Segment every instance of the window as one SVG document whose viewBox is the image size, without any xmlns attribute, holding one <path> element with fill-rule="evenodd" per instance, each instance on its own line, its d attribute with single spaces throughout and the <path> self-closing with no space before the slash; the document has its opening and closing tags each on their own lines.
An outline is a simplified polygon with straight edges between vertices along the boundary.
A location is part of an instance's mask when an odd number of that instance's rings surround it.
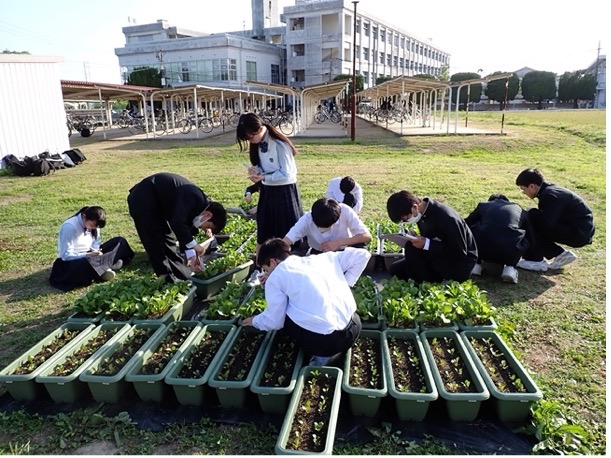
<svg viewBox="0 0 611 458">
<path fill-rule="evenodd" d="M 401 36 L 400 41 L 400 47 L 403 48 L 405 47 L 405 37 Z"/>
<path fill-rule="evenodd" d="M 182 62 L 181 64 L 182 82 L 186 82 L 190 81 L 190 71 L 189 62 Z"/>
<path fill-rule="evenodd" d="M 384 64 L 384 53 L 382 52 L 380 52 L 380 61 L 378 61 L 382 64 Z"/>
<path fill-rule="evenodd" d="M 394 45 L 397 46 L 399 45 L 399 36 L 400 35 L 396 34 L 394 36 Z"/>
<path fill-rule="evenodd" d="M 380 30 L 380 41 L 384 42 L 385 40 L 386 32 L 384 30 Z"/>
<path fill-rule="evenodd" d="M 213 59 L 213 81 L 226 81 L 230 80 L 235 81 L 237 80 L 237 63 L 236 59 Z"/>
<path fill-rule="evenodd" d="M 363 23 L 363 27 L 364 35 L 368 37 L 370 36 L 370 24 L 368 23 Z"/>
<path fill-rule="evenodd" d="M 257 81 L 257 66 L 256 62 L 251 61 L 247 61 L 246 64 L 246 79 L 252 81 Z"/>
<path fill-rule="evenodd" d="M 397 67 L 398 63 L 398 58 L 397 56 L 393 56 L 393 66 L 396 67 Z"/>
<path fill-rule="evenodd" d="M 360 46 L 356 45 L 355 48 L 355 55 L 357 60 L 361 59 L 360 58 Z"/>
<path fill-rule="evenodd" d="M 271 67 L 271 82 L 274 83 L 280 83 L 280 67 L 281 66 L 272 64 Z"/>
<path fill-rule="evenodd" d="M 372 35 L 374 40 L 377 40 L 378 34 L 378 30 L 377 26 L 373 26 L 372 31 Z"/>
<path fill-rule="evenodd" d="M 387 65 L 391 66 L 389 65 L 391 65 L 391 60 L 392 58 L 390 54 L 387 54 Z"/>
<path fill-rule="evenodd" d="M 357 19 L 356 26 L 356 31 L 359 35 L 361 32 L 361 20 L 359 19 Z"/>
<path fill-rule="evenodd" d="M 369 48 L 363 47 L 363 59 L 367 61 L 369 61 Z"/>
<path fill-rule="evenodd" d="M 291 30 L 303 30 L 304 28 L 304 18 L 302 17 L 298 18 L 295 18 L 291 19 Z"/>
<path fill-rule="evenodd" d="M 402 68 L 404 67 L 404 60 L 405 59 L 401 58 L 399 60 L 399 67 Z"/>
</svg>

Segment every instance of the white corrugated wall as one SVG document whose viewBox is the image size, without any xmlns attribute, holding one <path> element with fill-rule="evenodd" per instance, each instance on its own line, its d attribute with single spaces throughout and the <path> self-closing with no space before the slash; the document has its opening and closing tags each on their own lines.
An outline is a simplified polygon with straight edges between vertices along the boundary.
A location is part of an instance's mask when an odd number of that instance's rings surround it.
<svg viewBox="0 0 611 458">
<path fill-rule="evenodd" d="M 9 153 L 19 157 L 35 155 L 47 150 L 51 153 L 62 153 L 70 148 L 58 64 L 63 59 L 56 57 L 0 54 L 0 159 Z"/>
</svg>

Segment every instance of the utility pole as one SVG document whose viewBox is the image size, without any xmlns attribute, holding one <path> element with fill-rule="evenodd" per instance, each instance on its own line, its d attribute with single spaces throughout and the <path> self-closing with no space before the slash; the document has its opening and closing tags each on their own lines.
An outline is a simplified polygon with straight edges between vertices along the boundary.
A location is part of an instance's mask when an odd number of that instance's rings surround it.
<svg viewBox="0 0 611 458">
<path fill-rule="evenodd" d="M 598 73 L 600 56 L 600 40 L 599 42 L 597 52 L 597 57 L 595 67 L 595 82 L 596 80 L 595 98 L 593 108 L 600 108 L 598 107 L 599 99 L 599 93 L 598 89 L 599 81 Z"/>
<path fill-rule="evenodd" d="M 352 2 L 354 6 L 353 21 L 353 45 L 352 52 L 353 50 L 352 75 L 352 83 L 351 106 L 351 141 L 355 141 L 356 110 L 356 34 L 357 4 L 360 2 L 357 0 L 353 0 Z"/>
<path fill-rule="evenodd" d="M 165 72 L 163 57 L 164 53 L 161 49 L 156 53 L 156 57 L 160 64 L 160 68 L 161 88 L 166 87 L 166 83 Z"/>
</svg>

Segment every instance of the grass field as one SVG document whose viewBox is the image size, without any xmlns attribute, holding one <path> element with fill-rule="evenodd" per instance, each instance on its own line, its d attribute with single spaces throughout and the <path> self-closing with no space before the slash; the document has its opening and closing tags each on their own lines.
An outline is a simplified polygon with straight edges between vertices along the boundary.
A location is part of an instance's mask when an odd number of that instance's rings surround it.
<svg viewBox="0 0 611 458">
<path fill-rule="evenodd" d="M 605 454 L 606 444 L 606 236 L 606 134 L 603 110 L 507 112 L 504 136 L 478 136 L 400 137 L 372 127 L 359 129 L 355 145 L 345 140 L 298 140 L 298 183 L 305 210 L 324 193 L 329 178 L 350 174 L 362 185 L 365 198 L 362 219 L 386 219 L 385 199 L 396 190 L 405 189 L 440 200 L 465 216 L 480 202 L 499 191 L 526 208 L 537 204 L 522 195 L 514 184 L 516 175 L 526 167 L 539 167 L 547 180 L 576 191 L 587 201 L 594 213 L 597 229 L 593 244 L 575 251 L 580 258 L 561 272 L 537 273 L 521 271 L 519 285 L 503 284 L 496 275 L 475 280 L 497 308 L 498 319 L 525 366 L 536 380 L 550 404 L 544 412 L 545 436 L 550 442 L 541 446 L 543 452 Z M 150 272 L 126 205 L 127 190 L 145 176 L 162 171 L 176 172 L 199 184 L 206 193 L 229 206 L 238 205 L 247 182 L 242 164 L 247 159 L 229 135 L 202 142 L 145 141 L 141 142 L 98 142 L 94 139 L 74 139 L 88 158 L 84 164 L 46 177 L 24 178 L 0 175 L 0 369 L 67 319 L 70 305 L 84 290 L 62 293 L 50 287 L 47 280 L 56 252 L 56 237 L 60 223 L 84 205 L 102 205 L 107 211 L 108 221 L 103 233 L 104 240 L 119 234 L 127 238 L 137 254 L 129 269 Z M 120 453 L 145 454 L 271 454 L 276 436 L 247 425 L 231 427 L 206 424 L 206 433 L 192 438 L 193 425 L 173 425 L 161 434 L 138 430 L 124 417 L 110 419 L 80 411 L 59 417 L 38 417 L 24 413 L 0 414 L 0 453 L 68 454 L 95 441 L 115 441 L 115 432 L 125 439 L 117 449 Z M 392 441 L 392 430 L 372 443 L 357 448 L 335 447 L 336 454 L 453 453 L 430 442 L 415 448 Z M 575 443 L 559 445 L 562 437 L 555 422 L 562 420 L 583 426 L 590 433 Z M 469 125 L 499 126 L 501 113 L 469 113 Z M 221 438 L 235 433 L 244 438 L 239 444 Z"/>
</svg>

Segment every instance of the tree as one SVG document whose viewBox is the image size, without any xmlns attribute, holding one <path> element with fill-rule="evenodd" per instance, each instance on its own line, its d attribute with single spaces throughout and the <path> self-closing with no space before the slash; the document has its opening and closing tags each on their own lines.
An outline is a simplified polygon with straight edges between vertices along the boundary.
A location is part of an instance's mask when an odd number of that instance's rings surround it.
<svg viewBox="0 0 611 458">
<path fill-rule="evenodd" d="M 553 99 L 556 95 L 556 86 L 555 82 L 556 74 L 552 72 L 538 71 L 533 71 L 526 74 L 523 78 L 521 83 L 522 89 L 522 94 L 525 100 L 538 103 L 538 109 L 542 109 L 542 104 L 544 100 Z"/>
<path fill-rule="evenodd" d="M 30 55 L 30 52 L 28 51 L 13 51 L 6 49 L 2 51 L 2 54 L 23 54 Z"/>
<path fill-rule="evenodd" d="M 378 85 L 382 83 L 393 79 L 393 77 L 386 76 L 383 76 L 376 78 L 375 85 Z"/>
<path fill-rule="evenodd" d="M 352 93 L 352 75 L 346 74 L 341 74 L 334 77 L 334 81 L 342 81 L 349 80 L 348 92 L 348 96 L 351 97 Z M 364 77 L 361 75 L 356 75 L 356 92 L 358 93 L 364 89 Z"/>
<path fill-rule="evenodd" d="M 449 67 L 447 64 L 445 64 L 441 66 L 439 76 L 438 74 L 437 79 L 440 81 L 448 81 L 450 80 Z"/>
<path fill-rule="evenodd" d="M 477 103 L 481 100 L 482 86 L 480 83 L 472 83 L 469 91 L 467 87 L 463 87 L 460 92 L 460 99 L 459 103 L 463 106 L 463 110 L 466 110 L 467 104 L 469 102 Z M 455 83 L 468 80 L 481 79 L 481 76 L 477 73 L 464 72 L 453 74 L 449 81 Z M 452 97 L 453 103 L 457 103 L 456 100 L 458 89 L 458 85 L 452 89 Z M 470 92 L 469 99 L 467 102 L 467 93 Z"/>
<path fill-rule="evenodd" d="M 161 77 L 160 72 L 156 68 L 148 67 L 136 67 L 129 75 L 127 84 L 132 85 L 138 86 L 157 87 L 162 87 L 161 82 Z"/>
<path fill-rule="evenodd" d="M 593 100 L 596 89 L 596 80 L 594 76 L 590 74 L 587 74 L 582 70 L 574 72 L 566 72 L 560 76 L 558 87 L 558 99 L 564 102 L 573 102 L 573 108 L 579 108 L 578 101 L 581 100 Z"/>
<path fill-rule="evenodd" d="M 485 90 L 485 94 L 489 99 L 500 103 L 500 110 L 504 109 L 506 91 L 507 93 L 507 101 L 514 100 L 519 90 L 520 81 L 517 75 L 513 74 L 509 79 L 499 79 L 488 82 Z M 504 73 L 504 72 L 497 71 L 487 76 L 489 77 L 497 75 Z M 506 88 L 507 81 L 509 86 Z"/>
</svg>

